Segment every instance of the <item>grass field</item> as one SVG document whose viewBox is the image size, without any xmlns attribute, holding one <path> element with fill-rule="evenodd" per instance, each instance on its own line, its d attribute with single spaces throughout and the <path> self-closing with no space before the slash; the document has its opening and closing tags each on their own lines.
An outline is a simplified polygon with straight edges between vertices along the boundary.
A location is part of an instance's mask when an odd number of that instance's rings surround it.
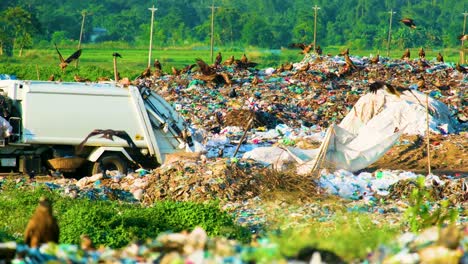
<svg viewBox="0 0 468 264">
<path fill-rule="evenodd" d="M 26 50 L 21 58 L 16 55 L 9 58 L 0 55 L 0 73 L 16 75 L 19 79 L 35 79 L 46 80 L 52 74 L 65 81 L 72 80 L 74 74 L 93 80 L 99 76 L 105 76 L 113 79 L 113 61 L 112 52 L 119 52 L 123 57 L 118 59 L 118 69 L 122 77 L 128 77 L 132 79 L 139 75 L 146 67 L 148 63 L 148 49 L 112 48 L 106 49 L 84 46 L 77 70 L 74 62 L 68 67 L 66 72 L 62 73 L 58 66 L 59 61 L 58 56 L 54 48 L 48 49 L 38 49 Z M 276 67 L 285 62 L 298 62 L 304 57 L 297 49 L 264 50 L 256 48 L 235 49 L 229 48 L 219 48 L 214 51 L 214 58 L 219 50 L 224 60 L 233 54 L 235 58 L 239 58 L 245 53 L 250 60 L 259 63 L 258 68 Z M 189 49 L 175 48 L 153 49 L 151 64 L 155 58 L 159 59 L 165 72 L 171 72 L 172 65 L 179 69 L 187 65 L 195 63 L 195 58 L 201 58 L 207 62 L 211 62 L 209 47 L 197 47 Z M 447 62 L 456 62 L 459 58 L 459 53 L 457 49 L 434 50 L 426 49 L 426 56 L 428 60 L 434 59 L 439 51 L 443 54 Z M 366 50 L 357 51 L 350 49 L 351 55 L 366 56 L 372 56 L 379 52 L 383 57 L 387 52 Z M 346 47 L 323 47 L 324 54 L 336 55 Z M 63 48 L 60 53 L 66 58 L 76 50 Z M 394 58 L 399 58 L 403 52 L 402 50 L 392 50 L 390 55 Z M 411 49 L 413 59 L 417 57 L 418 49 Z"/>
</svg>

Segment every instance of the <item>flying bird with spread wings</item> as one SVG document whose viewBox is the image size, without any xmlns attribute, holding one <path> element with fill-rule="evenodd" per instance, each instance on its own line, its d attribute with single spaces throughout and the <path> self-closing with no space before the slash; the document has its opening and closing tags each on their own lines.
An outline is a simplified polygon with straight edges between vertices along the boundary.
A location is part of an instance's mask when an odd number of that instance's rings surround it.
<svg viewBox="0 0 468 264">
<path fill-rule="evenodd" d="M 128 134 L 128 133 L 122 130 L 102 129 L 96 129 L 89 133 L 83 141 L 78 145 L 77 149 L 77 153 L 80 153 L 83 149 L 85 144 L 88 140 L 90 138 L 94 136 L 102 134 L 101 138 L 105 138 L 114 141 L 114 137 L 118 137 L 125 140 L 132 149 L 136 149 L 138 148 L 134 142 Z"/>
<path fill-rule="evenodd" d="M 409 18 L 404 18 L 399 21 L 401 22 L 412 29 L 415 29 L 416 28 L 416 24 L 415 24 L 413 19 Z"/>
<path fill-rule="evenodd" d="M 313 43 L 306 45 L 308 44 L 302 43 L 292 43 L 288 46 L 291 48 L 300 48 L 302 51 L 300 53 L 304 54 L 304 55 L 309 53 L 313 46 Z"/>
<path fill-rule="evenodd" d="M 68 66 L 68 64 L 75 60 L 77 60 L 81 55 L 82 51 L 83 50 L 79 49 L 76 51 L 66 59 L 64 59 L 58 48 L 56 44 L 54 43 L 56 50 L 59 56 L 60 62 L 60 64 L 59 65 L 63 73 L 64 69 Z"/>
</svg>

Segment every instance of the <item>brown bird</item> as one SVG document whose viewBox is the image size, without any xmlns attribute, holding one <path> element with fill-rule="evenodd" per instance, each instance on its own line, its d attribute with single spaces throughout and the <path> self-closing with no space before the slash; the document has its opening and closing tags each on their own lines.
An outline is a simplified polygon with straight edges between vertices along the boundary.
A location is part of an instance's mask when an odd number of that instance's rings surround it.
<svg viewBox="0 0 468 264">
<path fill-rule="evenodd" d="M 321 45 L 318 45 L 315 50 L 315 52 L 318 53 L 316 54 L 321 56 L 323 52 L 320 46 Z"/>
<path fill-rule="evenodd" d="M 253 86 L 257 86 L 258 82 L 259 84 L 259 80 L 257 76 L 258 75 L 255 75 L 252 80 L 252 82 L 251 82 Z"/>
<path fill-rule="evenodd" d="M 423 48 L 421 46 L 421 50 L 420 48 L 418 55 L 420 56 L 418 57 L 422 59 L 423 58 L 425 58 L 425 52 Z"/>
<path fill-rule="evenodd" d="M 158 59 L 155 59 L 155 60 L 153 64 L 154 68 L 159 71 L 160 71 L 162 70 L 162 66 Z"/>
<path fill-rule="evenodd" d="M 458 38 L 459 40 L 464 41 L 468 40 L 468 34 L 463 34 L 465 35 L 459 35 Z"/>
<path fill-rule="evenodd" d="M 291 48 L 299 48 L 303 50 L 299 53 L 306 55 L 305 54 L 309 53 L 313 46 L 313 43 L 306 45 L 308 44 L 302 43 L 292 43 L 288 46 Z"/>
<path fill-rule="evenodd" d="M 279 68 L 276 69 L 276 72 L 279 73 L 284 72 L 285 68 L 284 69 L 284 64 L 281 64 Z"/>
<path fill-rule="evenodd" d="M 25 235 L 25 242 L 28 246 L 32 248 L 36 248 L 45 243 L 51 242 L 58 243 L 59 241 L 59 227 L 56 219 L 53 215 L 52 208 L 52 204 L 50 200 L 45 197 L 40 197 L 39 204 L 29 221 L 26 228 L 24 235 Z"/>
<path fill-rule="evenodd" d="M 172 73 L 175 77 L 176 76 L 180 75 L 180 70 L 177 69 L 173 66 L 171 67 Z"/>
<path fill-rule="evenodd" d="M 293 63 L 288 63 L 284 65 L 284 70 L 289 71 L 291 71 L 293 68 Z"/>
<path fill-rule="evenodd" d="M 60 62 L 60 64 L 59 65 L 63 73 L 64 70 L 68 65 L 70 63 L 73 61 L 78 59 L 81 55 L 82 50 L 80 49 L 79 49 L 76 51 L 66 59 L 64 59 L 58 48 L 56 44 L 54 43 L 56 50 L 59 56 Z"/>
<path fill-rule="evenodd" d="M 235 60 L 233 55 L 222 64 L 227 65 L 229 66 L 233 64 Z"/>
<path fill-rule="evenodd" d="M 385 82 L 381 81 L 376 81 L 372 83 L 370 83 L 369 88 L 370 92 L 375 94 L 379 89 L 383 89 L 390 93 L 395 95 L 399 97 L 400 96 L 400 92 L 391 85 Z"/>
<path fill-rule="evenodd" d="M 352 60 L 350 58 L 348 54 L 346 54 L 344 55 L 345 59 L 346 65 L 348 65 L 348 67 L 353 69 L 357 69 L 357 68 L 354 64 Z"/>
<path fill-rule="evenodd" d="M 75 74 L 74 76 L 74 80 L 77 82 L 90 82 L 90 79 L 81 77 Z"/>
<path fill-rule="evenodd" d="M 95 248 L 93 242 L 89 236 L 85 234 L 84 234 L 80 236 L 80 246 L 82 250 L 86 251 L 90 250 L 94 250 Z"/>
<path fill-rule="evenodd" d="M 369 61 L 373 64 L 377 64 L 378 63 L 380 58 L 379 53 Z"/>
<path fill-rule="evenodd" d="M 183 68 L 180 70 L 180 74 L 185 74 L 191 72 L 191 70 L 197 65 L 195 64 L 191 64 L 187 65 Z"/>
<path fill-rule="evenodd" d="M 55 75 L 53 74 L 49 76 L 51 77 L 48 78 L 48 81 L 54 81 L 55 79 Z"/>
<path fill-rule="evenodd" d="M 416 27 L 416 25 L 413 20 L 413 19 L 408 18 L 404 18 L 399 21 L 401 22 L 407 26 L 413 29 L 417 28 Z"/>
<path fill-rule="evenodd" d="M 401 58 L 402 59 L 410 59 L 410 52 L 409 48 L 407 48 Z"/>
<path fill-rule="evenodd" d="M 205 75 L 209 75 L 216 74 L 216 70 L 215 68 L 210 66 L 200 58 L 196 58 L 196 63 L 200 69 L 201 73 Z"/>
<path fill-rule="evenodd" d="M 425 68 L 430 67 L 429 63 L 423 58 L 421 58 L 420 60 L 419 58 L 418 64 L 420 67 Z"/>
<path fill-rule="evenodd" d="M 340 56 L 349 55 L 349 48 L 346 49 L 346 50 L 339 53 Z"/>
<path fill-rule="evenodd" d="M 247 57 L 246 56 L 244 52 L 243 56 L 242 56 L 240 61 L 243 63 L 247 63 L 248 61 Z"/>
<path fill-rule="evenodd" d="M 96 129 L 89 133 L 83 141 L 78 145 L 77 149 L 77 153 L 80 153 L 83 149 L 85 144 L 88 140 L 89 138 L 97 135 L 102 134 L 101 138 L 105 138 L 114 141 L 114 136 L 125 140 L 132 149 L 139 149 L 131 138 L 126 132 L 122 130 L 102 129 Z"/>
<path fill-rule="evenodd" d="M 222 57 L 221 52 L 218 52 L 217 56 L 216 56 L 214 65 L 216 66 L 221 65 L 222 59 Z"/>
<path fill-rule="evenodd" d="M 151 76 L 151 68 L 149 65 L 140 75 L 138 78 L 139 79 L 143 78 L 147 78 Z"/>
<path fill-rule="evenodd" d="M 436 59 L 438 63 L 439 62 L 444 62 L 444 59 L 441 53 L 439 52 Z"/>
</svg>

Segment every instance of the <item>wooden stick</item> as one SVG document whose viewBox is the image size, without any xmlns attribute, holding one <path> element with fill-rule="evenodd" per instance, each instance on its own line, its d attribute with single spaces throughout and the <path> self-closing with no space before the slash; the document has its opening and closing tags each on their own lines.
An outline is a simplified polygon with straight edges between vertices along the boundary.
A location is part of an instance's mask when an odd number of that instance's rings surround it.
<svg viewBox="0 0 468 264">
<path fill-rule="evenodd" d="M 249 130 L 251 125 L 252 125 L 255 115 L 254 111 L 252 111 L 250 117 L 249 121 L 245 129 L 244 133 L 239 142 L 233 155 L 233 157 L 235 157 L 240 147 L 240 146 L 245 138 Z"/>
<path fill-rule="evenodd" d="M 431 173 L 431 166 L 430 149 L 430 139 L 429 120 L 429 111 L 428 107 L 429 101 L 429 96 L 430 95 L 426 94 L 426 129 L 427 147 L 427 155 L 428 171 L 428 175 L 432 174 Z"/>
</svg>

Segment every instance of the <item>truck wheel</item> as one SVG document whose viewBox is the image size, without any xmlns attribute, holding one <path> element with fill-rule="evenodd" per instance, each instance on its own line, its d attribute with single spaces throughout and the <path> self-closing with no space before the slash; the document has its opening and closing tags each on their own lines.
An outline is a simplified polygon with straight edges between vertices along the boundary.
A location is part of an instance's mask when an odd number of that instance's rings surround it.
<svg viewBox="0 0 468 264">
<path fill-rule="evenodd" d="M 99 173 L 101 173 L 101 169 L 100 162 L 102 163 L 103 167 L 107 170 L 111 171 L 112 170 L 117 170 L 122 174 L 127 174 L 128 164 L 127 160 L 120 155 L 118 154 L 105 154 L 100 157 L 99 161 L 94 163 L 92 169 L 92 175 Z"/>
</svg>

